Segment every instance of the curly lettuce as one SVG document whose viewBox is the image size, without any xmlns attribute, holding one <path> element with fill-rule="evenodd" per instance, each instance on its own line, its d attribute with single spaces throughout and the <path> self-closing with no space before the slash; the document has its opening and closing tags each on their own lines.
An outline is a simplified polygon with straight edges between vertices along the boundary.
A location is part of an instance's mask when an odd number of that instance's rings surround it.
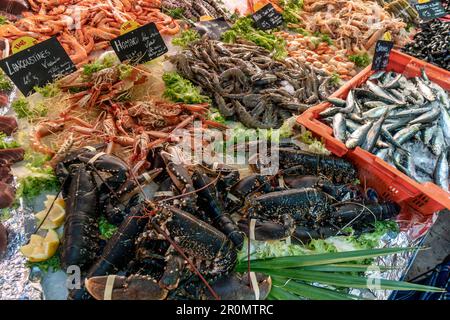
<svg viewBox="0 0 450 320">
<path fill-rule="evenodd" d="M 184 78 L 175 72 L 169 72 L 164 74 L 162 78 L 165 84 L 165 90 L 163 94 L 164 97 L 174 102 L 179 102 L 189 104 L 194 104 L 210 102 L 209 97 L 202 95 L 199 88 L 195 86 L 188 80 Z"/>
<path fill-rule="evenodd" d="M 199 39 L 200 39 L 200 35 L 196 30 L 192 29 L 188 29 L 183 31 L 177 36 L 172 39 L 172 44 L 176 46 L 180 46 L 180 47 L 184 48 L 188 47 L 189 44 Z"/>
</svg>

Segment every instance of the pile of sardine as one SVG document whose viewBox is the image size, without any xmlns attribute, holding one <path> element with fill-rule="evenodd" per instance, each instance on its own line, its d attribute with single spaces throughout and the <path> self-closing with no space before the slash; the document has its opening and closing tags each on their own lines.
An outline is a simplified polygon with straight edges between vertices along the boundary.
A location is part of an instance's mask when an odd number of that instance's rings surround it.
<svg viewBox="0 0 450 320">
<path fill-rule="evenodd" d="M 224 6 L 222 1 L 212 0 L 163 0 L 161 4 L 163 11 L 169 12 L 175 10 L 180 10 L 179 15 L 185 18 L 196 21 L 203 16 L 207 16 L 215 18 L 224 17 L 228 16 L 229 14 Z"/>
<path fill-rule="evenodd" d="M 413 56 L 436 65 L 450 71 L 450 22 L 440 21 L 438 18 L 430 22 L 424 23 L 420 25 L 421 31 L 414 36 L 413 41 L 405 46 L 402 50 L 406 53 Z"/>
<path fill-rule="evenodd" d="M 188 49 L 171 57 L 179 73 L 200 87 L 207 94 L 213 97 L 216 106 L 225 118 L 236 118 L 247 127 L 265 129 L 280 127 L 286 119 L 290 118 L 294 114 L 300 114 L 310 107 L 326 99 L 336 88 L 331 76 L 320 70 L 291 58 L 286 58 L 283 62 L 273 59 L 270 52 L 251 43 L 239 43 L 229 44 L 203 37 L 200 41 L 192 42 Z"/>
<path fill-rule="evenodd" d="M 426 74 L 422 69 L 422 76 L 408 79 L 404 75 L 393 72 L 380 72 L 373 74 L 362 87 L 351 90 L 345 100 L 330 98 L 329 100 L 334 106 L 325 110 L 320 114 L 324 121 L 332 126 L 335 137 L 345 143 L 348 148 L 352 149 L 358 146 L 374 154 L 393 165 L 399 170 L 419 182 L 433 181 L 445 190 L 449 189 L 448 147 L 450 146 L 450 104 L 448 92 L 438 85 L 429 80 Z"/>
</svg>

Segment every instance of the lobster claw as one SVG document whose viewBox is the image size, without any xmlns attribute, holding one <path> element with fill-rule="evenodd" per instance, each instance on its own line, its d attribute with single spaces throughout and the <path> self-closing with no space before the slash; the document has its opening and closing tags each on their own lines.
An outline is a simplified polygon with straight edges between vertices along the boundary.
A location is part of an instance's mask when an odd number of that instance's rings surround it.
<svg viewBox="0 0 450 320">
<path fill-rule="evenodd" d="M 272 282 L 271 278 L 262 274 L 256 273 L 256 280 L 258 287 L 257 291 L 253 289 L 250 283 L 248 273 L 240 274 L 233 273 L 221 278 L 213 283 L 212 282 L 212 287 L 215 293 L 223 300 L 256 300 L 256 292 L 258 292 L 258 300 L 265 300 L 271 290 Z M 208 291 L 206 294 L 207 298 L 211 299 L 213 298 Z"/>
<path fill-rule="evenodd" d="M 97 300 L 162 300 L 166 298 L 168 293 L 168 290 L 161 288 L 157 281 L 147 276 L 137 275 L 133 275 L 128 277 L 111 275 L 109 276 L 99 276 L 90 278 L 85 280 L 85 286 L 88 292 Z M 112 284 L 111 288 L 108 287 Z"/>
<path fill-rule="evenodd" d="M 260 241 L 282 240 L 288 238 L 293 234 L 295 230 L 295 226 L 294 221 L 292 217 L 288 215 L 283 215 L 280 222 L 271 221 L 263 220 L 257 220 L 254 229 L 254 236 L 255 240 Z M 245 234 L 249 234 L 249 224 L 248 220 L 240 220 L 239 223 L 239 227 Z"/>
</svg>

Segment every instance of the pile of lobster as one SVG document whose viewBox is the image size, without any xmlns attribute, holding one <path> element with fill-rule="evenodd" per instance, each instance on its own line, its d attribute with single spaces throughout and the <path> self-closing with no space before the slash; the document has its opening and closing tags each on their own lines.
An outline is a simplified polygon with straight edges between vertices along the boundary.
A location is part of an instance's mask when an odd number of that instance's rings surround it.
<svg viewBox="0 0 450 320">
<path fill-rule="evenodd" d="M 186 133 L 193 125 L 195 119 L 204 126 L 211 126 L 221 129 L 227 128 L 220 124 L 206 119 L 206 115 L 208 104 L 194 104 L 172 103 L 155 96 L 145 95 L 138 99 L 131 98 L 132 92 L 139 90 L 139 86 L 149 82 L 149 72 L 140 67 L 127 66 L 129 72 L 123 73 L 123 65 L 117 65 L 95 72 L 87 77 L 81 69 L 56 83 L 62 94 L 52 99 L 68 102 L 67 106 L 58 114 L 40 119 L 34 127 L 31 139 L 31 147 L 36 151 L 53 157 L 52 165 L 55 165 L 71 147 L 79 147 L 106 141 L 108 146 L 105 152 L 127 157 L 129 164 L 133 166 L 133 171 L 137 172 L 147 165 L 146 156 L 151 149 L 167 142 L 177 142 L 179 138 L 176 133 L 183 128 Z"/>
<path fill-rule="evenodd" d="M 14 22 L 0 26 L 0 37 L 3 41 L 2 52 L 3 57 L 8 56 L 14 40 L 24 36 L 29 36 L 41 42 L 51 37 L 56 36 L 75 64 L 82 64 L 91 58 L 91 53 L 96 51 L 103 50 L 109 47 L 109 41 L 120 35 L 121 26 L 128 21 L 134 21 L 141 25 L 154 22 L 161 33 L 171 35 L 177 34 L 180 28 L 178 23 L 171 17 L 161 12 L 161 4 L 159 0 L 142 0 L 138 1 L 118 0 L 102 0 L 98 1 L 86 0 L 60 0 L 56 1 L 40 0 L 29 1 L 31 11 L 22 11 L 23 17 Z"/>
<path fill-rule="evenodd" d="M 357 232 L 366 231 L 374 221 L 396 217 L 400 209 L 396 203 L 381 203 L 374 192 L 366 192 L 354 184 L 357 172 L 350 162 L 338 158 L 309 154 L 290 144 L 281 146 L 277 151 L 280 164 L 280 171 L 275 176 L 264 176 L 256 172 L 260 166 L 256 165 L 254 174 L 241 178 L 238 170 L 223 164 L 191 164 L 180 162 L 179 151 L 176 147 L 159 148 L 150 152 L 147 160 L 152 164 L 148 171 L 136 176 L 121 159 L 101 152 L 105 144 L 82 148 L 71 152 L 57 166 L 56 172 L 62 184 L 62 192 L 67 207 L 61 259 L 64 268 L 73 265 L 80 266 L 84 279 L 84 287 L 70 291 L 70 299 L 97 298 L 102 299 L 253 299 L 255 295 L 247 275 L 234 272 L 238 252 L 242 247 L 247 234 L 251 240 L 276 240 L 289 238 L 293 241 L 305 243 L 312 239 L 343 233 L 349 225 Z M 97 221 L 102 216 L 119 228 L 103 248 L 99 239 Z M 271 287 L 271 279 L 258 273 L 257 278 L 261 298 L 266 297 Z"/>
</svg>

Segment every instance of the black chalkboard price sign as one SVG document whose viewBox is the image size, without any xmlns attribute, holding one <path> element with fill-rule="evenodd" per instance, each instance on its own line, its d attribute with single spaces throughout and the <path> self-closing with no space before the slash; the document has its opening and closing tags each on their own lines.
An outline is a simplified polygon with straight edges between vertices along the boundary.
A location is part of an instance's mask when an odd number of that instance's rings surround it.
<svg viewBox="0 0 450 320">
<path fill-rule="evenodd" d="M 76 67 L 66 52 L 57 39 L 53 37 L 17 53 L 0 61 L 0 67 L 24 95 L 28 95 L 34 92 L 34 86 L 40 87 L 45 85 L 64 75 L 66 75 L 76 71 Z"/>
<path fill-rule="evenodd" d="M 376 43 L 375 50 L 375 51 L 372 64 L 372 70 L 382 70 L 386 69 L 387 65 L 388 65 L 390 53 L 394 45 L 392 41 L 380 40 Z"/>
<path fill-rule="evenodd" d="M 224 32 L 225 32 L 230 29 L 230 26 L 223 16 L 221 17 L 216 19 L 204 21 L 197 22 L 195 25 L 195 29 L 199 32 L 200 35 L 208 34 L 209 38 L 215 40 L 219 40 Z"/>
<path fill-rule="evenodd" d="M 144 63 L 154 59 L 168 52 L 168 49 L 157 28 L 155 23 L 150 23 L 122 35 L 110 41 L 110 43 L 121 62 L 128 61 L 133 64 Z"/>
<path fill-rule="evenodd" d="M 415 7 L 420 17 L 424 20 L 430 20 L 442 17 L 446 15 L 447 15 L 447 13 L 440 0 L 431 0 L 431 1 L 423 3 L 419 3 L 415 4 Z"/>
<path fill-rule="evenodd" d="M 257 28 L 263 30 L 273 29 L 282 25 L 284 21 L 282 15 L 276 11 L 272 4 L 269 3 L 259 10 L 252 15 L 254 21 Z"/>
</svg>

